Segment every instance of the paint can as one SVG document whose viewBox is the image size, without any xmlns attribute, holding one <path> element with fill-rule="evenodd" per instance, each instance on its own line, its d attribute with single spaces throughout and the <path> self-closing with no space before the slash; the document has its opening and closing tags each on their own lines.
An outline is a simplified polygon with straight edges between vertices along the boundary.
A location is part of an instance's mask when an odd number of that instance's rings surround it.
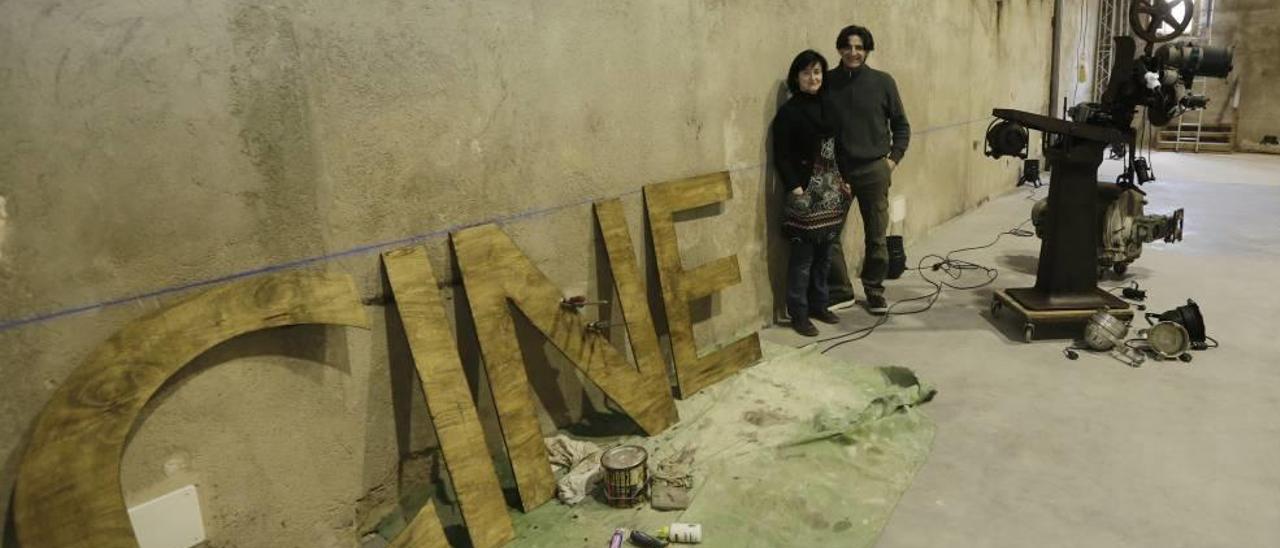
<svg viewBox="0 0 1280 548">
<path fill-rule="evenodd" d="M 694 544 L 702 542 L 702 529 L 701 524 L 678 523 L 677 522 L 661 528 L 658 533 L 659 538 L 664 539 L 672 543 L 684 543 Z"/>
<path fill-rule="evenodd" d="M 648 484 L 647 463 L 647 451 L 640 446 L 632 445 L 623 445 L 606 450 L 601 457 L 601 464 L 604 471 L 604 488 L 606 503 L 611 506 L 624 508 L 633 506 L 643 498 Z"/>
</svg>

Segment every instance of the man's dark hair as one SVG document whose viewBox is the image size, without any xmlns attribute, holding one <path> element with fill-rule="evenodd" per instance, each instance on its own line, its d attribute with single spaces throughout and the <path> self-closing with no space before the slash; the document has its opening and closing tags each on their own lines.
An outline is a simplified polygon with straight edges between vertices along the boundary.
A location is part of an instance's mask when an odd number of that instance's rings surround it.
<svg viewBox="0 0 1280 548">
<path fill-rule="evenodd" d="M 819 64 L 824 75 L 828 69 L 828 65 L 824 56 L 813 50 L 806 50 L 799 53 L 792 62 L 787 76 L 786 83 L 789 90 L 792 94 L 797 94 L 801 92 L 798 81 L 798 76 L 800 72 L 812 66 L 815 62 Z"/>
<path fill-rule="evenodd" d="M 850 25 L 841 30 L 836 40 L 836 48 L 837 50 L 849 47 L 849 37 L 855 35 L 860 37 L 863 43 L 866 52 L 870 52 L 875 49 L 873 36 L 867 28 L 857 25 Z"/>
</svg>

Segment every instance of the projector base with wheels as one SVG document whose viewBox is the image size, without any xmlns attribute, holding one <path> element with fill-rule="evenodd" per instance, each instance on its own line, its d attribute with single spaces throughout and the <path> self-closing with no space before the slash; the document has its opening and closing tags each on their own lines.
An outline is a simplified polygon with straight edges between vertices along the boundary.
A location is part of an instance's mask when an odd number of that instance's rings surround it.
<svg viewBox="0 0 1280 548">
<path fill-rule="evenodd" d="M 991 305 L 992 317 L 998 317 L 1003 310 L 1007 308 L 1023 321 L 1023 342 L 1032 342 L 1036 336 L 1037 326 L 1050 324 L 1057 325 L 1084 325 L 1099 308 L 1105 308 L 1116 318 L 1127 322 L 1133 320 L 1134 312 L 1129 304 L 1111 294 L 1099 289 L 1090 295 L 1071 296 L 1065 299 L 1058 297 L 1051 299 L 1033 288 L 996 289 Z"/>
</svg>

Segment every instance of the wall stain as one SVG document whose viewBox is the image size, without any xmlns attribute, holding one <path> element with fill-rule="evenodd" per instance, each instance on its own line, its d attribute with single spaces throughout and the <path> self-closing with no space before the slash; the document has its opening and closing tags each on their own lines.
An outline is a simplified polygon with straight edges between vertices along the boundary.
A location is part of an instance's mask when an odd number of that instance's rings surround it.
<svg viewBox="0 0 1280 548">
<path fill-rule="evenodd" d="M 6 199 L 4 196 L 0 196 L 0 262 L 4 259 L 3 251 L 6 237 L 7 223 L 8 218 L 6 206 Z"/>
<path fill-rule="evenodd" d="M 257 239 L 262 248 L 277 255 L 292 256 L 315 249 L 296 249 L 300 243 L 317 246 L 321 243 L 314 236 L 320 231 L 317 184 L 320 175 L 309 98 L 297 36 L 287 11 L 276 7 L 254 5 L 245 1 L 238 6 L 230 24 L 234 56 L 231 71 L 232 115 L 240 120 L 242 151 L 262 177 L 263 187 L 257 192 L 243 193 L 245 206 L 255 212 L 259 226 Z"/>
<path fill-rule="evenodd" d="M 119 41 L 107 50 L 110 56 L 114 57 L 120 55 L 124 49 L 133 41 L 137 31 L 144 21 L 141 16 L 130 19 L 124 34 Z"/>
<path fill-rule="evenodd" d="M 58 63 L 55 73 L 54 89 L 53 90 L 54 102 L 61 105 L 60 92 L 62 79 L 64 71 L 70 52 L 70 48 L 64 48 L 63 52 Z"/>
</svg>

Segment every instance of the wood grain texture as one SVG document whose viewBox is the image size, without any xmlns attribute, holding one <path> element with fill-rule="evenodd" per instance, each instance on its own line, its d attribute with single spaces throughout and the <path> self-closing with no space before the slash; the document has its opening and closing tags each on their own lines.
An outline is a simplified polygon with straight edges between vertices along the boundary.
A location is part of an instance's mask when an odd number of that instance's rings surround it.
<svg viewBox="0 0 1280 548">
<path fill-rule="evenodd" d="M 296 324 L 332 324 L 367 328 L 367 319 L 351 277 L 339 274 L 290 272 L 220 286 L 133 321 L 97 348 L 61 385 L 40 414 L 19 469 L 15 500 L 17 532 L 21 545 L 28 548 L 59 547 L 112 548 L 137 547 L 120 485 L 120 462 L 128 434 L 134 426 L 139 413 L 164 382 L 194 358 L 219 343 L 251 331 Z"/>
<path fill-rule="evenodd" d="M 636 256 L 621 200 L 611 199 L 595 203 L 596 218 L 602 234 L 616 291 L 620 302 L 627 335 L 640 378 L 633 381 L 631 390 L 639 392 L 641 397 L 651 399 L 659 419 L 665 416 L 665 423 L 654 423 L 646 432 L 653 435 L 679 420 L 672 394 L 666 366 L 648 303 L 648 297 Z M 626 390 L 625 386 L 617 388 Z"/>
<path fill-rule="evenodd" d="M 690 270 L 685 269 L 679 253 L 674 217 L 678 212 L 732 199 L 732 189 L 728 173 L 722 172 L 645 186 L 644 193 L 671 342 L 680 397 L 687 398 L 700 390 L 725 378 L 762 358 L 758 334 L 753 333 L 703 356 L 698 355 L 690 314 L 690 302 L 740 282 L 740 274 L 736 255 L 720 258 Z"/>
<path fill-rule="evenodd" d="M 680 278 L 680 290 L 686 300 L 690 301 L 706 297 L 724 288 L 741 283 L 741 278 L 738 263 L 735 256 L 721 257 L 688 271 L 684 272 Z"/>
<path fill-rule="evenodd" d="M 463 273 L 463 280 L 476 328 L 487 377 L 497 413 L 504 444 L 516 483 L 522 509 L 527 513 L 552 498 L 555 490 L 555 483 L 538 422 L 536 405 L 516 337 L 514 323 L 507 310 L 506 297 L 501 285 L 483 283 L 486 271 L 507 269 L 501 259 L 493 256 L 487 242 L 486 231 L 476 232 L 472 229 L 451 235 L 458 265 Z"/>
<path fill-rule="evenodd" d="M 389 543 L 389 548 L 449 548 L 449 544 L 443 532 L 443 528 L 436 513 L 432 502 L 428 501 L 402 532 Z"/>
<path fill-rule="evenodd" d="M 647 433 L 654 434 L 667 428 L 677 418 L 669 387 L 652 372 L 657 366 L 650 360 L 642 371 L 632 364 L 601 335 L 587 332 L 582 316 L 559 306 L 563 294 L 515 245 L 496 225 L 485 225 L 455 233 L 452 237 L 479 337 L 486 370 L 492 389 L 506 445 L 520 492 L 522 505 L 527 511 L 550 499 L 554 492 L 554 484 L 537 420 L 535 404 L 525 371 L 508 303 L 514 304 L 543 335 Z"/>
<path fill-rule="evenodd" d="M 514 538 L 514 531 L 465 376 L 452 332 L 447 322 L 434 274 L 423 247 L 415 246 L 384 253 L 383 261 L 422 386 L 425 399 L 440 445 L 446 470 L 450 476 L 472 544 L 478 548 L 500 547 Z"/>
</svg>

